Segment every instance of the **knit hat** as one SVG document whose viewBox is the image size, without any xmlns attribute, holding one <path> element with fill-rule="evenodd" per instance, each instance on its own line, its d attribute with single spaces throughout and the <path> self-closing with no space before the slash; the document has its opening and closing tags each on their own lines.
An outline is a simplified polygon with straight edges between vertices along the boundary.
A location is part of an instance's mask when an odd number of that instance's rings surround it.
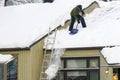
<svg viewBox="0 0 120 80">
<path fill-rule="evenodd" d="M 76 6 L 80 8 L 81 11 L 82 9 L 82 5 L 80 5 Z"/>
</svg>

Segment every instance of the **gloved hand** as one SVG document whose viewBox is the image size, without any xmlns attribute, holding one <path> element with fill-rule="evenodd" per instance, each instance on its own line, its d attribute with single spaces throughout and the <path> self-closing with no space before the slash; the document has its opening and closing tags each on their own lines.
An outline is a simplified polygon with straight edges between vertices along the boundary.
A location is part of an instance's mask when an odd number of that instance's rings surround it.
<svg viewBox="0 0 120 80">
<path fill-rule="evenodd" d="M 83 14 L 82 13 L 82 17 L 85 17 L 87 15 Z"/>
<path fill-rule="evenodd" d="M 85 14 L 82 10 L 82 15 L 84 18 Z"/>
</svg>

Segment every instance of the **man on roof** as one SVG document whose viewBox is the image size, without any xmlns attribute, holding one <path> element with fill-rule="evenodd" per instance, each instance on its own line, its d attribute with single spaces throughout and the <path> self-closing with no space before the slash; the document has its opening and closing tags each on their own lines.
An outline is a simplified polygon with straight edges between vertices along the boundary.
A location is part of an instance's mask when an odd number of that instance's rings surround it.
<svg viewBox="0 0 120 80">
<path fill-rule="evenodd" d="M 69 29 L 69 31 L 72 31 L 73 29 L 74 24 L 77 19 L 78 24 L 79 23 L 81 22 L 83 28 L 87 27 L 85 22 L 84 17 L 85 14 L 83 10 L 82 9 L 82 5 L 78 5 L 74 8 L 73 8 L 70 14 L 71 16 L 71 21 Z"/>
</svg>

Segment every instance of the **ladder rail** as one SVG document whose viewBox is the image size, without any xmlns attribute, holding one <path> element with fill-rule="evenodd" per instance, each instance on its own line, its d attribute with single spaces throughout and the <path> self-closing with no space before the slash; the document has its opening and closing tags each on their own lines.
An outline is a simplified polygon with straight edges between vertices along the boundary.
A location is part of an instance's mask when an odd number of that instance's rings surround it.
<svg viewBox="0 0 120 80">
<path fill-rule="evenodd" d="M 56 36 L 57 28 L 55 29 L 55 33 L 53 41 L 54 42 L 51 48 L 52 51 L 51 52 L 50 62 L 49 65 L 51 64 L 53 55 L 54 53 L 54 46 L 55 42 L 56 38 L 55 40 Z"/>
<path fill-rule="evenodd" d="M 42 67 L 40 75 L 40 80 L 48 80 L 47 77 L 45 78 L 42 76 L 45 75 L 45 69 L 44 69 L 46 65 L 49 66 L 51 62 L 52 58 L 51 60 L 53 54 L 54 52 L 54 47 L 56 35 L 57 29 L 57 27 L 54 32 L 52 30 L 51 32 L 49 27 L 49 29 L 48 36 L 46 40 L 46 43 L 44 53 L 42 64 L 42 65 L 41 69 Z M 47 55 L 48 47 L 49 45 L 53 45 L 51 47 L 52 52 L 51 50 L 50 58 L 48 61 L 47 59 Z M 53 42 L 51 44 L 49 43 L 49 39 L 53 39 Z M 53 38 L 50 38 L 50 35 L 53 34 L 54 33 L 54 34 Z"/>
</svg>

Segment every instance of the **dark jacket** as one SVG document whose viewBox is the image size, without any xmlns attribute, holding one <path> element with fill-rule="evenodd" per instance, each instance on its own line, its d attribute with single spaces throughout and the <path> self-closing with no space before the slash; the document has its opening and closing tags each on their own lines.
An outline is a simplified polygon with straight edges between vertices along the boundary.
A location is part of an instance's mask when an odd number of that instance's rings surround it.
<svg viewBox="0 0 120 80">
<path fill-rule="evenodd" d="M 84 11 L 77 6 L 74 8 L 73 8 L 70 14 L 70 15 L 75 17 L 77 20 L 77 15 L 80 15 L 80 13 L 82 17 L 84 15 Z"/>
</svg>

